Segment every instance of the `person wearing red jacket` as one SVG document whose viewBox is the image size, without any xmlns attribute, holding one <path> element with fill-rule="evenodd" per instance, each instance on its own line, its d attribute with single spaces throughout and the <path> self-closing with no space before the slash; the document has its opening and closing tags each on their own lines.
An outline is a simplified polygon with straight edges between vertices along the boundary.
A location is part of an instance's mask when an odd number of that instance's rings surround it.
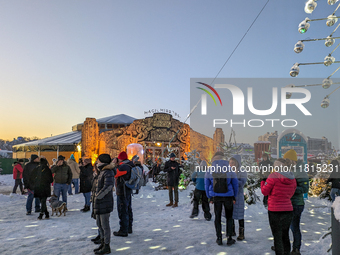
<svg viewBox="0 0 340 255">
<path fill-rule="evenodd" d="M 293 215 L 293 207 L 291 201 L 291 197 L 294 195 L 297 185 L 294 175 L 290 170 L 288 161 L 281 158 L 274 162 L 274 172 L 269 175 L 267 179 L 263 179 L 261 183 L 261 190 L 264 196 L 268 196 L 268 213 L 269 221 L 274 240 L 275 254 L 285 255 L 290 253 L 290 248 L 289 230 Z"/>
<path fill-rule="evenodd" d="M 24 192 L 22 180 L 23 176 L 23 170 L 22 165 L 24 162 L 23 158 L 22 160 L 21 158 L 19 161 L 14 163 L 13 174 L 13 179 L 15 180 L 15 184 L 12 193 L 16 193 L 17 189 L 18 185 L 23 196 Z"/>
</svg>

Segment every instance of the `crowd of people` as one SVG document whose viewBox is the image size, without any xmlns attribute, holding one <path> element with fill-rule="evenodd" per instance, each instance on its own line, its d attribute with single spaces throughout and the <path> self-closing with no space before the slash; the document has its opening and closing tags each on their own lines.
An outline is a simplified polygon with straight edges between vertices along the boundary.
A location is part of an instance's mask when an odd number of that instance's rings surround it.
<svg viewBox="0 0 340 255">
<path fill-rule="evenodd" d="M 128 160 L 127 154 L 123 150 L 116 159 L 107 154 L 101 154 L 93 166 L 90 158 L 83 158 L 77 163 L 73 155 L 67 160 L 61 154 L 51 167 L 44 156 L 31 155 L 30 162 L 23 166 L 24 161 L 20 160 L 14 165 L 13 174 L 15 181 L 14 192 L 15 194 L 18 186 L 22 194 L 27 194 L 26 211 L 27 216 L 32 213 L 33 200 L 35 200 L 35 212 L 40 212 L 38 219 L 49 219 L 49 214 L 46 204 L 47 198 L 51 196 L 51 183 L 53 187 L 53 193 L 59 200 L 60 196 L 67 209 L 67 195 L 73 195 L 71 186 L 73 183 L 75 193 L 83 193 L 85 203 L 82 212 L 87 212 L 92 210 L 91 217 L 95 219 L 98 227 L 98 235 L 91 240 L 99 246 L 94 250 L 95 254 L 111 254 L 110 244 L 111 234 L 109 218 L 114 206 L 113 189 L 117 196 L 117 208 L 120 228 L 112 234 L 121 237 L 126 237 L 133 232 L 132 188 L 126 184 L 133 182 L 136 175 L 136 166 L 143 167 L 137 159 Z M 268 211 L 269 223 L 275 243 L 271 248 L 277 254 L 288 254 L 295 255 L 300 254 L 301 242 L 300 220 L 304 209 L 304 194 L 308 192 L 309 180 L 307 173 L 299 166 L 304 163 L 297 158 L 296 150 L 289 150 L 279 159 L 272 163 L 269 159 L 268 155 L 264 154 L 259 166 L 273 166 L 273 172 L 261 173 L 261 190 L 264 196 L 263 204 Z M 238 225 L 238 232 L 237 241 L 245 240 L 245 224 L 244 220 L 245 206 L 243 189 L 247 179 L 247 173 L 241 170 L 241 157 L 237 154 L 227 160 L 222 152 L 216 152 L 211 161 L 211 169 L 218 169 L 214 171 L 209 170 L 206 160 L 200 163 L 200 170 L 193 172 L 191 177 L 196 186 L 193 195 L 193 207 L 190 218 L 198 217 L 200 201 L 205 219 L 209 222 L 212 218 L 209 203 L 213 204 L 215 219 L 216 243 L 222 246 L 222 217 L 226 217 L 226 227 L 227 245 L 232 245 L 237 242 L 233 238 L 236 234 L 236 221 Z M 158 159 L 152 170 L 150 175 L 154 180 L 161 170 L 167 173 L 167 185 L 169 193 L 169 202 L 166 206 L 176 208 L 179 202 L 178 188 L 181 171 L 181 166 L 176 160 L 176 155 L 171 152 L 169 161 L 165 162 L 164 168 L 160 167 L 162 162 Z M 327 182 L 332 182 L 332 200 L 340 193 L 339 179 L 331 175 Z M 289 238 L 289 228 L 293 233 L 293 243 L 292 248 Z M 298 171 L 283 171 L 284 167 L 288 169 L 295 169 Z M 339 165 L 337 160 L 330 162 L 334 165 Z"/>
</svg>

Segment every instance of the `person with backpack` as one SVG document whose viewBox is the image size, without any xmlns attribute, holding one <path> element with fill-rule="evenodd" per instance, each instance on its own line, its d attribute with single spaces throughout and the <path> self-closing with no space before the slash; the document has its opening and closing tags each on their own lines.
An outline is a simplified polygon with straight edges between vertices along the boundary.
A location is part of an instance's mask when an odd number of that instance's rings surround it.
<svg viewBox="0 0 340 255">
<path fill-rule="evenodd" d="M 135 166 L 133 162 L 129 160 L 125 151 L 122 151 L 118 156 L 118 163 L 116 158 L 113 163 L 119 165 L 116 169 L 115 179 L 115 183 L 117 199 L 117 206 L 118 214 L 120 221 L 120 227 L 119 231 L 112 232 L 116 236 L 126 237 L 134 231 L 132 231 L 133 215 L 131 202 L 132 198 L 132 189 L 126 186 L 126 182 L 130 181 L 131 175 L 131 171 Z"/>
<path fill-rule="evenodd" d="M 40 163 L 35 169 L 34 168 L 30 177 L 30 181 L 33 185 L 34 189 L 34 197 L 39 198 L 39 199 L 41 203 L 41 210 L 38 219 L 41 221 L 45 213 L 45 219 L 49 219 L 49 213 L 47 209 L 46 202 L 47 198 L 51 196 L 51 184 L 53 181 L 52 173 L 49 167 L 48 161 L 43 157 L 41 157 L 40 162 Z"/>
<path fill-rule="evenodd" d="M 194 171 L 191 177 L 192 181 L 196 184 L 196 187 L 194 191 L 193 204 L 193 209 L 190 218 L 194 218 L 198 216 L 199 212 L 199 203 L 201 199 L 202 201 L 202 208 L 204 212 L 204 217 L 207 221 L 211 221 L 211 216 L 209 202 L 208 198 L 205 191 L 204 180 L 205 175 L 207 167 L 207 163 L 204 159 L 200 164 L 200 168 L 198 171 Z"/>
<path fill-rule="evenodd" d="M 113 169 L 115 164 L 111 164 L 111 158 L 109 154 L 100 154 L 97 160 L 98 164 L 97 165 L 99 173 L 95 190 L 93 205 L 94 216 L 96 220 L 97 225 L 99 229 L 100 235 L 101 244 L 98 248 L 94 249 L 95 254 L 107 254 L 111 253 L 110 244 L 111 234 L 109 218 L 110 220 L 110 214 L 113 210 L 113 206 L 114 202 L 113 198 L 114 176 Z"/>
<path fill-rule="evenodd" d="M 169 192 L 169 197 L 170 203 L 166 205 L 167 207 L 172 206 L 173 208 L 178 207 L 179 198 L 178 191 L 179 179 L 180 175 L 182 172 L 180 169 L 180 165 L 179 163 L 175 161 L 176 156 L 175 153 L 171 153 L 170 156 L 170 160 L 166 162 L 164 168 L 164 172 L 168 173 L 167 179 L 167 183 Z M 175 199 L 175 203 L 173 203 L 173 189 L 174 191 Z"/>
<path fill-rule="evenodd" d="M 224 157 L 224 154 L 221 152 L 216 152 L 212 160 L 212 165 L 205 175 L 205 189 L 207 197 L 211 199 L 214 205 L 215 219 L 215 227 L 217 239 L 216 242 L 218 245 L 222 245 L 222 228 L 221 224 L 222 208 L 224 207 L 225 211 L 225 215 L 227 220 L 227 231 L 226 231 L 228 239 L 227 242 L 228 247 L 236 242 L 232 237 L 233 213 L 233 206 L 235 203 L 235 197 L 238 193 L 238 181 L 236 173 L 231 171 L 230 172 L 229 163 Z"/>
</svg>

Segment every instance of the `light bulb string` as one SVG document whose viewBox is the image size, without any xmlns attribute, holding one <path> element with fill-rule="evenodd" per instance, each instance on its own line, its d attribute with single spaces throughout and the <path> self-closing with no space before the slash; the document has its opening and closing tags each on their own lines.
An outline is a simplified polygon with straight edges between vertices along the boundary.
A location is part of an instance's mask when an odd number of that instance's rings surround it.
<svg viewBox="0 0 340 255">
<path fill-rule="evenodd" d="M 334 75 L 340 68 L 340 65 L 331 75 L 326 78 L 328 79 Z"/>
<path fill-rule="evenodd" d="M 340 26 L 340 22 L 330 35 L 330 37 L 334 34 L 339 27 Z"/>
</svg>

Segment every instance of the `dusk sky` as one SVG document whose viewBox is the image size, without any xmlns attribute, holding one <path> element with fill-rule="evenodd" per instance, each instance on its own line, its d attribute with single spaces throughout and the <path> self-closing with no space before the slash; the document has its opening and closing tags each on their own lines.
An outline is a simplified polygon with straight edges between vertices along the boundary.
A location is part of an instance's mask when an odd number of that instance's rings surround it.
<svg viewBox="0 0 340 255">
<path fill-rule="evenodd" d="M 37 136 L 41 138 L 71 131 L 72 125 L 83 122 L 87 116 L 99 118 L 123 113 L 136 118 L 144 118 L 144 111 L 156 108 L 166 108 L 180 113 L 182 122 L 190 111 L 190 78 L 214 78 L 267 0 L 252 0 L 238 1 L 224 0 L 214 1 L 186 0 L 160 1 L 152 0 L 118 1 L 112 0 L 90 1 L 12 1 L 0 0 L 0 73 L 1 95 L 0 128 L 0 139 L 11 139 L 18 136 Z M 304 51 L 298 55 L 293 51 L 294 45 L 300 39 L 327 37 L 336 27 L 326 27 L 325 21 L 311 22 L 311 26 L 305 35 L 298 34 L 298 24 L 305 18 L 324 18 L 331 14 L 337 6 L 329 6 L 326 1 L 319 1 L 316 9 L 311 15 L 304 12 L 305 0 L 287 0 L 283 1 L 270 1 L 265 9 L 218 77 L 223 78 L 289 78 L 289 70 L 295 62 L 320 62 L 331 52 L 340 40 L 331 48 L 324 47 L 324 42 L 306 42 Z M 329 67 L 323 65 L 301 66 L 299 78 L 327 78 L 340 64 L 334 64 Z M 312 88 L 316 96 L 311 103 L 319 106 L 323 97 L 330 93 L 336 85 L 327 90 L 320 88 Z M 334 116 L 332 125 L 338 125 L 339 111 L 331 107 L 324 110 L 324 114 Z M 340 89 L 331 96 L 331 105 L 340 98 Z M 340 71 L 332 77 L 339 78 Z M 333 35 L 340 36 L 340 30 Z M 338 49 L 333 55 L 337 58 Z"/>
</svg>

